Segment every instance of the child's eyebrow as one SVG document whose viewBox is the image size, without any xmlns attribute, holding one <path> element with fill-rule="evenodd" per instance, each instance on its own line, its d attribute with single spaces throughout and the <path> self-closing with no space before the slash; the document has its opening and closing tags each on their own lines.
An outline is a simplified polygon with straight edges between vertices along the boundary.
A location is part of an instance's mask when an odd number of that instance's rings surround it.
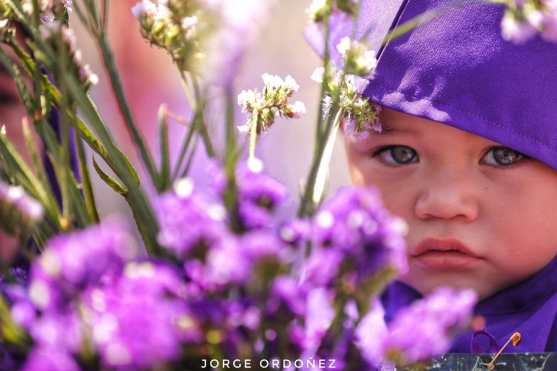
<svg viewBox="0 0 557 371">
<path fill-rule="evenodd" d="M 381 132 L 377 132 L 376 134 L 383 135 L 394 133 L 411 134 L 415 134 L 416 132 L 410 128 L 408 127 L 395 127 L 382 124 L 381 129 L 382 127 Z"/>
</svg>

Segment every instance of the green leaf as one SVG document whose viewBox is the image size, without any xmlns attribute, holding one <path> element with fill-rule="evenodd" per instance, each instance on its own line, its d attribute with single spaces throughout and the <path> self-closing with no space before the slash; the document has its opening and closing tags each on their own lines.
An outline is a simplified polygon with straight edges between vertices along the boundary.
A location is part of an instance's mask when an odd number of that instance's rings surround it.
<svg viewBox="0 0 557 371">
<path fill-rule="evenodd" d="M 158 191 L 161 192 L 165 190 L 169 187 L 171 182 L 170 177 L 170 160 L 168 130 L 168 120 L 167 109 L 165 105 L 162 105 L 159 110 L 158 118 L 160 149 L 161 167 L 158 180 Z"/>
<path fill-rule="evenodd" d="M 117 181 L 117 180 L 106 173 L 101 169 L 94 158 L 93 159 L 93 164 L 96 171 L 103 181 L 114 190 L 125 197 L 128 194 L 128 190 L 126 186 Z"/>
</svg>

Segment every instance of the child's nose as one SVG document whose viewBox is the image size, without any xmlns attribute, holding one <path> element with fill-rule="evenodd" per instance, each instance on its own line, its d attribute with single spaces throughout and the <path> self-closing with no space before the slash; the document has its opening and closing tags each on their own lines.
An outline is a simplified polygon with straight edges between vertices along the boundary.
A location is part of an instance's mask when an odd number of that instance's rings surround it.
<svg viewBox="0 0 557 371">
<path fill-rule="evenodd" d="M 436 176 L 430 177 L 418 192 L 415 207 L 415 215 L 421 219 L 455 219 L 459 218 L 466 222 L 470 222 L 474 220 L 478 217 L 479 209 L 477 194 L 474 190 L 476 188 L 471 183 L 470 179 L 465 176 L 442 174 Z"/>
</svg>

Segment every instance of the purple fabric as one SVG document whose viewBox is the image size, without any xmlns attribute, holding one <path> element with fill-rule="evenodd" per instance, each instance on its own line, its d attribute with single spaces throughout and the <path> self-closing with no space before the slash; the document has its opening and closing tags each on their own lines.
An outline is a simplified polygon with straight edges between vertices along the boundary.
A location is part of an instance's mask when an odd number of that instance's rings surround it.
<svg viewBox="0 0 557 371">
<path fill-rule="evenodd" d="M 378 103 L 396 110 L 441 122 L 498 142 L 539 160 L 557 170 L 557 98 L 557 45 L 546 42 L 537 36 L 523 45 L 516 45 L 502 39 L 500 26 L 504 8 L 500 6 L 475 0 L 408 0 L 401 14 L 399 25 L 428 10 L 441 6 L 443 10 L 439 16 L 388 44 L 380 57 L 375 77 L 367 87 L 365 94 Z"/>
<path fill-rule="evenodd" d="M 539 272 L 515 285 L 502 290 L 478 303 L 475 308 L 475 313 L 483 316 L 486 320 L 485 332 L 493 337 L 498 345 L 504 344 L 515 331 L 521 332 L 522 340 L 516 347 L 508 347 L 505 352 L 538 352 L 557 351 L 557 278 L 557 258 L 555 258 Z M 417 291 L 403 283 L 397 281 L 389 286 L 381 298 L 386 310 L 386 321 L 390 322 L 398 311 L 418 299 L 422 297 Z M 492 352 L 494 347 L 482 348 L 476 342 L 482 340 L 477 337 L 472 342 L 472 331 L 460 335 L 449 352 L 468 353 L 473 352 Z"/>
</svg>

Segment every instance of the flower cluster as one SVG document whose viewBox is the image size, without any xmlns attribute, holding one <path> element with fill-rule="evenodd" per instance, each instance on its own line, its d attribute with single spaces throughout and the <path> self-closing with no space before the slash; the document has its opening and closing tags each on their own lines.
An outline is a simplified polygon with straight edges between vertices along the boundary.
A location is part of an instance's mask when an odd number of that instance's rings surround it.
<svg viewBox="0 0 557 371">
<path fill-rule="evenodd" d="M 201 41 L 210 31 L 213 27 L 207 14 L 203 10 L 199 1 L 159 0 L 141 0 L 132 9 L 133 14 L 139 19 L 142 34 L 150 43 L 167 51 L 178 66 L 183 71 L 191 71 L 197 63 L 196 58 L 201 58 Z"/>
<path fill-rule="evenodd" d="M 153 261 L 132 261 L 135 252 L 131 238 L 119 222 L 110 221 L 83 231 L 56 237 L 50 241 L 45 251 L 33 264 L 28 288 L 17 285 L 7 288 L 7 295 L 12 303 L 12 316 L 18 325 L 27 330 L 35 345 L 22 369 L 29 370 L 39 370 L 48 365 L 54 369 L 75 370 L 79 369 L 73 355 L 85 350 L 83 346 L 89 343 L 89 351 L 98 354 L 104 367 L 150 368 L 176 358 L 180 352 L 179 343 L 189 335 L 189 328 L 183 324 L 188 319 L 185 302 L 185 285 L 176 270 L 165 263 Z M 92 362 L 86 357 L 82 362 Z"/>
<path fill-rule="evenodd" d="M 503 38 L 519 44 L 527 41 L 539 33 L 544 40 L 553 42 L 557 42 L 557 2 L 550 0 L 515 0 L 507 2 L 507 7 L 501 25 Z"/>
<path fill-rule="evenodd" d="M 283 79 L 277 75 L 264 74 L 262 77 L 264 83 L 264 87 L 262 92 L 255 90 L 245 90 L 240 93 L 238 97 L 238 103 L 244 112 L 250 114 L 247 126 L 240 127 L 247 131 L 251 130 L 254 124 L 258 135 L 271 127 L 277 117 L 299 118 L 305 111 L 305 105 L 299 101 L 294 102 L 293 104 L 289 103 L 289 99 L 300 87 L 290 75 Z"/>
<path fill-rule="evenodd" d="M 381 107 L 370 100 L 362 94 L 369 81 L 360 77 L 353 75 L 345 75 L 332 64 L 330 64 L 325 77 L 325 67 L 318 67 L 313 73 L 311 79 L 321 84 L 326 77 L 327 88 L 333 95 L 338 93 L 339 99 L 339 108 L 343 110 L 343 116 L 341 120 L 344 132 L 350 137 L 357 139 L 365 138 L 372 132 L 381 132 L 382 128 L 379 118 Z M 330 95 L 326 95 L 322 103 L 324 114 L 328 116 L 333 99 Z"/>
<path fill-rule="evenodd" d="M 470 314 L 477 300 L 477 294 L 472 290 L 457 291 L 447 288 L 439 288 L 428 297 L 400 311 L 389 326 L 389 333 L 380 339 L 380 345 L 382 352 L 389 360 L 398 364 L 405 364 L 428 360 L 436 354 L 443 354 L 449 350 L 453 335 L 470 325 Z"/>
<path fill-rule="evenodd" d="M 236 74 L 246 49 L 255 37 L 255 30 L 266 20 L 269 1 L 250 0 L 230 1 L 219 0 L 205 1 L 155 0 L 142 0 L 133 7 L 132 12 L 139 20 L 142 34 L 150 43 L 167 51 L 181 70 L 195 73 L 210 82 L 226 86 L 231 82 Z"/>
<path fill-rule="evenodd" d="M 365 280 L 372 278 L 382 269 L 393 269 L 398 273 L 405 273 L 407 269 L 403 236 L 406 232 L 406 225 L 402 220 L 392 217 L 382 206 L 379 196 L 373 189 L 361 189 L 341 188 L 333 198 L 324 204 L 317 213 L 315 217 L 312 234 L 315 247 L 307 262 L 304 278 L 321 286 L 328 286 L 339 283 L 339 276 L 351 281 L 349 285 L 363 290 Z"/>
<path fill-rule="evenodd" d="M 41 204 L 26 194 L 21 186 L 13 186 L 0 182 L 0 219 L 2 223 L 1 227 L 8 233 L 12 235 L 16 235 L 25 231 L 41 220 L 43 213 L 43 208 Z"/>
</svg>

